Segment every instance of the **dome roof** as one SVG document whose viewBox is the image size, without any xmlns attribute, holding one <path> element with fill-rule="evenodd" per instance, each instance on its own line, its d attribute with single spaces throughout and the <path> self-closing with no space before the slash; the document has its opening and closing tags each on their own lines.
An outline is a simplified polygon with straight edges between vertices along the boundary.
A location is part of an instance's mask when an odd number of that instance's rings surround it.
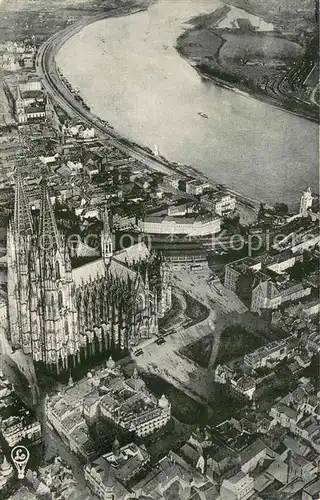
<svg viewBox="0 0 320 500">
<path fill-rule="evenodd" d="M 116 364 L 112 357 L 110 356 L 107 362 L 106 361 L 106 366 L 109 370 L 113 370 L 115 368 Z"/>
<path fill-rule="evenodd" d="M 166 398 L 164 394 L 163 394 L 159 400 L 159 403 L 158 404 L 160 408 L 164 408 L 168 407 L 169 403 L 168 399 Z"/>
</svg>

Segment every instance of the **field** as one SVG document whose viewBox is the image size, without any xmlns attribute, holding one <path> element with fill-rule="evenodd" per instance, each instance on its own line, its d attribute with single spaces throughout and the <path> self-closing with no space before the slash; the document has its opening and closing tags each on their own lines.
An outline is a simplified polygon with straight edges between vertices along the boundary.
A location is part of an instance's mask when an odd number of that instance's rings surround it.
<svg viewBox="0 0 320 500">
<path fill-rule="evenodd" d="M 233 0 L 232 4 L 237 7 L 247 10 L 247 11 L 263 17 L 266 20 L 273 23 L 277 29 L 298 33 L 311 28 L 317 29 L 315 21 L 315 0 L 287 0 L 282 2 L 278 0 Z"/>
<path fill-rule="evenodd" d="M 305 83 L 307 86 L 314 87 L 318 84 L 319 80 L 319 63 L 316 63 L 313 67 L 313 68 L 309 74 Z"/>
<path fill-rule="evenodd" d="M 226 41 L 220 50 L 219 56 L 222 63 L 232 61 L 236 62 L 241 59 L 245 62 L 248 62 L 253 59 L 273 59 L 285 61 L 302 57 L 304 52 L 302 47 L 298 44 L 290 41 L 278 36 L 271 34 L 264 35 L 260 34 L 240 33 L 223 33 L 223 37 Z"/>
<path fill-rule="evenodd" d="M 211 31 L 204 29 L 193 29 L 185 32 L 178 40 L 177 46 L 180 51 L 184 56 L 192 58 L 196 60 L 198 58 L 212 58 L 217 56 L 219 50 L 224 40 L 218 35 Z"/>
<path fill-rule="evenodd" d="M 243 91 L 249 92 L 252 97 L 294 112 L 308 119 L 318 122 L 319 116 L 317 102 L 320 94 L 315 88 L 311 94 L 304 83 L 309 71 L 304 75 L 304 68 L 309 69 L 308 61 L 315 64 L 319 59 L 318 26 L 314 0 L 288 0 L 280 5 L 278 0 L 233 0 L 232 5 L 194 18 L 189 21 L 193 26 L 179 37 L 176 49 L 191 62 L 200 74 L 204 75 L 219 85 L 224 82 Z M 317 70 L 310 75 L 311 86 L 316 84 Z M 284 79 L 286 72 L 289 76 L 287 80 Z M 296 71 L 291 71 L 294 64 Z"/>
</svg>

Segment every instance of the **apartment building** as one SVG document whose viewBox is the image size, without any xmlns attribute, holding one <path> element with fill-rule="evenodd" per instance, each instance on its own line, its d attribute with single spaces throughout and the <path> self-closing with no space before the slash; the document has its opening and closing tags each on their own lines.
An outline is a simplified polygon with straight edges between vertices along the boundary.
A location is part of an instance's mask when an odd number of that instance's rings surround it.
<svg viewBox="0 0 320 500">
<path fill-rule="evenodd" d="M 158 400 L 147 390 L 144 381 L 139 378 L 136 369 L 132 377 L 126 379 L 118 372 L 112 370 L 100 379 L 100 395 L 99 400 L 92 404 L 91 397 L 85 399 L 83 409 L 85 420 L 91 423 L 99 419 L 104 419 L 111 422 L 122 430 L 135 433 L 139 437 L 148 435 L 161 428 L 167 424 L 171 417 L 171 405 L 164 395 Z"/>
<path fill-rule="evenodd" d="M 254 479 L 244 472 L 240 471 L 234 476 L 228 479 L 224 479 L 221 486 L 220 491 L 220 495 L 221 499 L 226 500 L 245 500 L 249 498 L 253 494 L 254 490 Z"/>
<path fill-rule="evenodd" d="M 260 348 L 255 351 L 244 356 L 244 364 L 253 369 L 261 368 L 266 367 L 272 367 L 279 362 L 288 356 L 291 351 L 291 348 L 289 342 L 289 338 L 284 340 L 272 342 Z"/>
</svg>

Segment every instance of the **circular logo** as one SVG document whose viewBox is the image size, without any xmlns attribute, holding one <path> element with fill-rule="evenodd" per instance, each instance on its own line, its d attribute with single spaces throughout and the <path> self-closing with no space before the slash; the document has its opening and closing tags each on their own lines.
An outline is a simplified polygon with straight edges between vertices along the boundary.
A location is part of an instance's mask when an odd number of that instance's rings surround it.
<svg viewBox="0 0 320 500">
<path fill-rule="evenodd" d="M 18 477 L 19 479 L 23 479 L 25 475 L 25 469 L 30 456 L 30 452 L 29 451 L 25 446 L 21 445 L 16 445 L 11 451 L 11 457 L 14 464 L 18 472 Z"/>
</svg>

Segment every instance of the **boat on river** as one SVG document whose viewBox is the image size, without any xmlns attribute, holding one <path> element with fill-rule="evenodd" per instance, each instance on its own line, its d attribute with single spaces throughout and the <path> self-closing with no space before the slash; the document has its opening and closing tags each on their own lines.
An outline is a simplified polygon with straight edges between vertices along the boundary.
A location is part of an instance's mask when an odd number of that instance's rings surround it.
<svg viewBox="0 0 320 500">
<path fill-rule="evenodd" d="M 198 115 L 204 118 L 208 119 L 209 118 L 207 114 L 202 112 L 198 112 Z"/>
</svg>

